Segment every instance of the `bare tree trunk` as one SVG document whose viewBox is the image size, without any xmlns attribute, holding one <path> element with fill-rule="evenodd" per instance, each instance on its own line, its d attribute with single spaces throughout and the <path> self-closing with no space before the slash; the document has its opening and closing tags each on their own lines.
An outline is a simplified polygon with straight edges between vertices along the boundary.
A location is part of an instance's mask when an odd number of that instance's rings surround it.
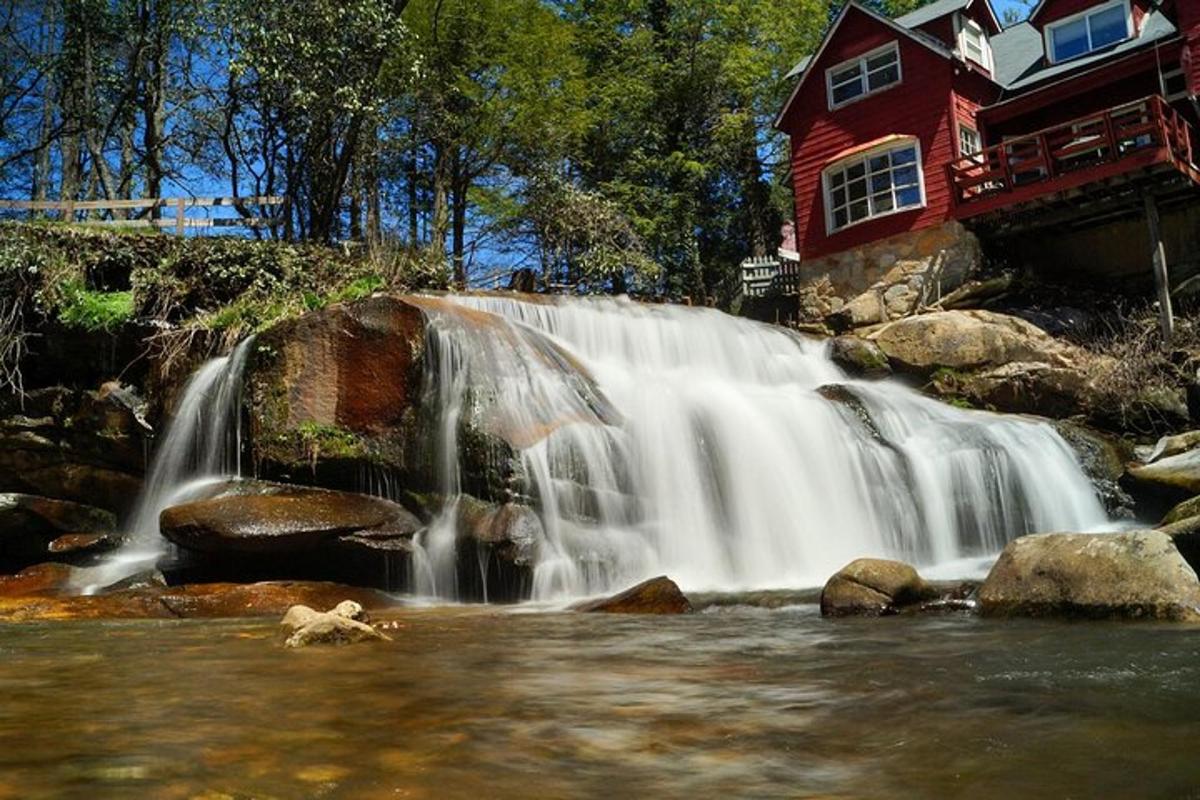
<svg viewBox="0 0 1200 800">
<path fill-rule="evenodd" d="M 448 188 L 449 157 L 444 146 L 435 143 L 435 157 L 433 173 L 433 197 L 432 228 L 429 245 L 432 258 L 438 262 L 445 261 L 446 241 L 449 225 Z"/>
<path fill-rule="evenodd" d="M 153 30 L 149 55 L 146 60 L 145 83 L 142 99 L 143 144 L 146 174 L 145 183 L 147 197 L 162 197 L 162 185 L 165 175 L 165 157 L 164 150 L 168 61 L 168 34 L 163 23 L 159 2 L 145 2 L 141 7 L 142 22 L 146 30 Z M 156 206 L 152 211 L 152 218 L 159 219 L 162 211 Z"/>
<path fill-rule="evenodd" d="M 465 263 L 465 245 L 468 183 L 460 152 L 456 149 L 452 161 L 452 258 L 454 283 L 460 288 L 465 288 L 467 283 Z"/>
<path fill-rule="evenodd" d="M 419 211 L 418 204 L 419 200 L 417 158 L 415 148 L 407 154 L 405 166 L 406 179 L 408 222 L 409 234 L 408 238 L 410 246 L 414 248 L 419 247 Z"/>
<path fill-rule="evenodd" d="M 55 122 L 55 106 L 53 84 L 48 77 L 42 98 L 42 116 L 39 129 L 39 138 L 40 146 L 35 159 L 31 199 L 35 201 L 45 201 L 48 197 L 51 180 L 51 138 Z M 52 2 L 45 5 L 43 20 L 43 40 L 42 55 L 48 60 L 54 56 L 57 25 L 57 4 Z M 42 216 L 41 212 L 31 212 L 35 216 Z"/>
</svg>

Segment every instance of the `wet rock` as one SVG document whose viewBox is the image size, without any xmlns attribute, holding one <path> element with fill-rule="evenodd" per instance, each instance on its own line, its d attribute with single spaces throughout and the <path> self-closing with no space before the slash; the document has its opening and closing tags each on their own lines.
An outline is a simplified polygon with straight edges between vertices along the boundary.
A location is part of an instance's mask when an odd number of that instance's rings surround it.
<svg viewBox="0 0 1200 800">
<path fill-rule="evenodd" d="M 1138 482 L 1152 487 L 1195 495 L 1200 494 L 1200 450 L 1192 450 L 1180 454 L 1159 459 L 1149 464 L 1129 468 L 1129 475 Z"/>
<path fill-rule="evenodd" d="M 254 482 L 253 494 L 234 484 L 229 493 L 169 508 L 161 514 L 160 525 L 163 536 L 186 550 L 207 553 L 292 553 L 315 549 L 321 545 L 345 536 L 359 536 L 376 540 L 407 540 L 423 527 L 418 519 L 402 507 L 382 498 L 313 488 Z"/>
<path fill-rule="evenodd" d="M 78 569 L 65 564 L 49 562 L 30 566 L 13 575 L 0 576 L 0 597 L 53 596 L 69 592 L 74 585 Z"/>
<path fill-rule="evenodd" d="M 820 607 L 822 616 L 880 616 L 898 613 L 901 609 L 937 599 L 939 595 L 938 590 L 923 580 L 914 568 L 902 562 L 878 559 L 857 559 L 842 569 L 827 581 L 821 594 Z"/>
<path fill-rule="evenodd" d="M 665 576 L 660 576 L 646 581 L 610 597 L 579 603 L 572 607 L 574 611 L 590 613 L 616 613 L 670 615 L 691 613 L 692 607 L 688 599 L 671 579 Z"/>
<path fill-rule="evenodd" d="M 1170 537 L 1176 548 L 1192 568 L 1200 573 L 1200 512 L 1196 515 L 1173 521 L 1158 528 L 1160 532 Z"/>
<path fill-rule="evenodd" d="M 872 378 L 884 377 L 892 373 L 887 357 L 876 343 L 856 336 L 844 335 L 833 338 L 830 347 L 830 358 L 850 375 Z"/>
<path fill-rule="evenodd" d="M 116 517 L 109 512 L 78 503 L 19 493 L 0 494 L 0 569 L 15 570 L 51 558 L 58 560 L 74 560 L 110 547 L 118 541 L 115 533 Z"/>
<path fill-rule="evenodd" d="M 1113 534 L 1047 534 L 1026 536 L 1009 543 L 978 592 L 981 613 L 997 617 L 1011 616 L 1146 619 L 1200 621 L 1200 581 L 1167 535 L 1156 530 Z"/>
<path fill-rule="evenodd" d="M 1066 368 L 1078 368 L 1085 359 L 1078 349 L 1054 339 L 1037 327 L 1021 319 L 988 311 L 946 311 L 914 316 L 892 322 L 869 336 L 887 356 L 895 368 L 927 374 L 939 368 L 963 370 L 996 367 L 1015 362 L 1037 363 Z"/>
<path fill-rule="evenodd" d="M 1125 466 L 1132 454 L 1127 443 L 1083 425 L 1066 421 L 1050 421 L 1055 429 L 1067 444 L 1074 450 L 1081 465 L 1096 489 L 1109 515 L 1115 518 L 1132 518 L 1135 501 L 1122 486 L 1121 481 L 1125 474 Z"/>
<path fill-rule="evenodd" d="M 373 628 L 368 622 L 365 611 L 360 604 L 347 599 L 328 612 L 319 612 L 310 607 L 302 605 L 292 606 L 280 622 L 286 636 L 285 647 L 296 648 L 318 645 L 342 645 L 368 641 L 389 641 L 389 637 Z"/>
<path fill-rule="evenodd" d="M 367 609 L 381 609 L 397 605 L 392 597 L 377 591 L 324 582 L 283 581 L 246 584 L 217 583 L 170 587 L 150 585 L 87 596 L 0 596 L 0 620 L 11 621 L 94 619 L 137 619 L 278 617 L 297 604 L 329 608 L 344 599 L 350 599 Z"/>
</svg>

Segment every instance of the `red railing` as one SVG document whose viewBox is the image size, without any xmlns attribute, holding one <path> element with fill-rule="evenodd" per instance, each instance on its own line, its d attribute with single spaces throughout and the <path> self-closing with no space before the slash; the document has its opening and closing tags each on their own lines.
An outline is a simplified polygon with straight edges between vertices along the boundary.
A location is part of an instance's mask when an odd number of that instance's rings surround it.
<svg viewBox="0 0 1200 800">
<path fill-rule="evenodd" d="M 1189 124 L 1160 96 L 1151 96 L 1142 100 L 1116 107 L 1002 143 L 953 162 L 947 167 L 956 203 L 966 204 L 1025 186 L 1045 182 L 1084 169 L 1117 162 L 1148 150 L 1166 150 L 1172 158 L 1185 164 L 1193 164 L 1192 141 Z"/>
</svg>

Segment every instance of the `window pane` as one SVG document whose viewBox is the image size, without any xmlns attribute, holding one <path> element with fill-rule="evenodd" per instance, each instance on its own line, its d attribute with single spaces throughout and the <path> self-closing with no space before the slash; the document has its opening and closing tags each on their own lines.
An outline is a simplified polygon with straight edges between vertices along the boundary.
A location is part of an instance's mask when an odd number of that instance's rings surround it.
<svg viewBox="0 0 1200 800">
<path fill-rule="evenodd" d="M 860 82 L 855 82 L 846 84 L 833 90 L 833 99 L 835 104 L 840 104 L 860 95 L 864 92 Z"/>
<path fill-rule="evenodd" d="M 865 199 L 864 200 L 854 203 L 849 208 L 851 221 L 859 221 L 867 218 L 869 215 L 868 203 Z"/>
<path fill-rule="evenodd" d="M 891 192 L 872 197 L 873 213 L 878 214 L 885 213 L 894 209 L 894 203 Z"/>
<path fill-rule="evenodd" d="M 916 159 L 916 150 L 912 147 L 908 147 L 901 150 L 892 151 L 891 158 L 893 165 L 897 165 L 914 163 Z"/>
<path fill-rule="evenodd" d="M 897 168 L 894 172 L 894 181 L 897 186 L 917 185 L 917 175 L 915 166 L 906 166 L 908 167 Z"/>
<path fill-rule="evenodd" d="M 852 66 L 840 71 L 832 73 L 831 78 L 831 83 L 836 87 L 842 84 L 859 79 L 861 72 L 860 65 L 856 64 Z"/>
<path fill-rule="evenodd" d="M 867 66 L 868 71 L 875 71 L 881 68 L 895 65 L 898 55 L 897 51 L 893 50 L 887 52 L 876 56 L 867 60 Z"/>
<path fill-rule="evenodd" d="M 863 198 L 867 195 L 866 180 L 859 180 L 848 185 L 849 198 L 852 200 L 858 200 Z"/>
<path fill-rule="evenodd" d="M 870 160 L 870 168 L 873 173 L 879 172 L 888 169 L 890 162 L 889 155 L 885 153 L 879 156 L 872 157 Z"/>
<path fill-rule="evenodd" d="M 1124 40 L 1127 36 L 1126 18 L 1124 7 L 1119 5 L 1089 16 L 1088 21 L 1091 31 L 1091 49 L 1098 49 Z"/>
<path fill-rule="evenodd" d="M 833 204 L 836 207 L 844 206 L 846 202 L 846 192 L 844 188 L 834 189 L 832 194 Z"/>
<path fill-rule="evenodd" d="M 871 179 L 871 186 L 873 194 L 890 189 L 892 184 L 892 178 L 890 173 L 881 173 L 883 174 L 873 175 Z"/>
<path fill-rule="evenodd" d="M 893 65 L 869 74 L 868 83 L 870 90 L 876 90 L 895 83 L 899 80 L 899 71 L 897 65 Z"/>
<path fill-rule="evenodd" d="M 834 221 L 834 227 L 837 228 L 843 227 L 848 223 L 847 211 L 844 209 L 835 210 L 833 217 Z"/>
<path fill-rule="evenodd" d="M 914 186 L 898 190 L 896 195 L 898 206 L 902 208 L 912 206 L 916 206 L 920 204 L 920 192 L 918 187 Z"/>
<path fill-rule="evenodd" d="M 1055 60 L 1060 61 L 1088 53 L 1088 37 L 1086 20 L 1081 19 L 1054 29 L 1051 35 Z"/>
<path fill-rule="evenodd" d="M 846 172 L 847 180 L 855 180 L 864 177 L 865 173 L 865 163 L 859 162 L 847 168 Z"/>
<path fill-rule="evenodd" d="M 839 171 L 831 175 L 831 186 L 836 187 L 841 186 L 845 181 L 845 176 L 844 172 Z"/>
</svg>

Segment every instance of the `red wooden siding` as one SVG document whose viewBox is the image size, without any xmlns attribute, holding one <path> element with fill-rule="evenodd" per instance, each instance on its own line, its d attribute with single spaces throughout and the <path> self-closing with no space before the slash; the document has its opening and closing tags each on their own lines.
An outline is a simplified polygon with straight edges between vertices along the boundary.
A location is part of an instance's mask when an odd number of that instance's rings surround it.
<svg viewBox="0 0 1200 800">
<path fill-rule="evenodd" d="M 941 223 L 948 218 L 951 204 L 950 189 L 944 166 L 955 157 L 956 128 L 950 123 L 950 109 L 952 65 L 949 60 L 853 7 L 817 62 L 810 67 L 810 76 L 781 124 L 792 140 L 792 172 L 796 206 L 797 234 L 803 258 L 830 254 L 895 234 Z M 920 142 L 926 193 L 926 207 L 859 223 L 828 236 L 821 175 L 831 159 L 846 149 L 893 134 L 915 136 Z M 825 69 L 894 41 L 899 42 L 902 83 L 831 112 L 827 104 Z"/>
<path fill-rule="evenodd" d="M 949 50 L 956 47 L 956 37 L 954 27 L 954 14 L 948 14 L 922 25 L 915 29 L 929 35 L 942 42 Z"/>
</svg>

